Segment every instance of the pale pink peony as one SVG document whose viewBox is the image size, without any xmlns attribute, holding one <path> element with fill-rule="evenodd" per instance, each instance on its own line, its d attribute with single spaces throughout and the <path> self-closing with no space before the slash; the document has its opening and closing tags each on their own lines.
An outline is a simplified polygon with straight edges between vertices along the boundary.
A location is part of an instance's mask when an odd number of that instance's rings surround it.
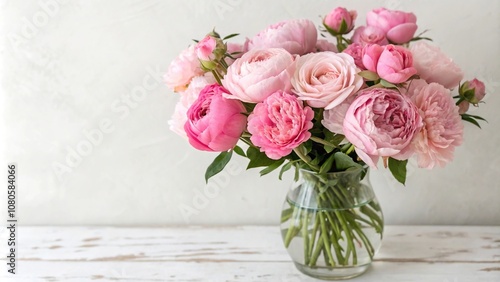
<svg viewBox="0 0 500 282">
<path fill-rule="evenodd" d="M 300 100 L 306 101 L 308 105 L 318 108 L 332 109 L 341 103 L 351 95 L 357 92 L 363 85 L 363 78 L 357 74 L 359 70 L 355 65 L 353 57 L 344 53 L 321 52 L 319 53 L 307 54 L 296 59 L 296 69 L 291 82 L 293 87 L 293 92 L 298 95 Z"/>
<path fill-rule="evenodd" d="M 347 112 L 350 106 L 356 97 L 355 95 L 351 95 L 339 105 L 332 109 L 324 111 L 323 116 L 323 120 L 321 121 L 322 125 L 330 131 L 337 134 L 344 134 L 343 127 L 343 123 Z"/>
<path fill-rule="evenodd" d="M 419 131 L 422 125 L 422 120 L 418 112 L 418 110 L 409 98 L 395 90 L 383 88 L 375 88 L 361 91 L 352 103 L 346 113 L 343 125 L 343 131 L 347 140 L 353 144 L 358 155 L 368 166 L 375 167 L 379 157 L 390 157 L 398 159 L 407 159 L 411 153 L 410 146 L 415 134 Z"/>
<path fill-rule="evenodd" d="M 384 31 L 377 27 L 371 26 L 361 26 L 356 28 L 353 35 L 351 39 L 352 42 L 360 44 L 363 46 L 371 44 L 385 45 L 389 44 Z"/>
<path fill-rule="evenodd" d="M 391 83 L 395 83 L 396 84 L 406 82 L 411 76 L 416 75 L 417 71 L 413 66 L 413 60 L 411 52 L 407 49 L 401 46 L 389 45 L 382 46 L 376 45 L 366 45 L 363 51 L 363 65 L 369 70 L 375 72 L 383 79 Z"/>
<path fill-rule="evenodd" d="M 460 67 L 456 64 L 437 47 L 422 41 L 410 45 L 410 50 L 413 55 L 414 65 L 420 77 L 430 83 L 435 82 L 440 84 L 449 89 L 451 89 L 458 86 L 464 75 Z"/>
<path fill-rule="evenodd" d="M 205 72 L 200 68 L 200 63 L 198 58 L 196 54 L 195 46 L 193 45 L 188 48 L 182 51 L 177 58 L 172 61 L 167 72 L 163 77 L 166 84 L 169 88 L 176 92 L 184 91 L 188 86 L 192 78 L 201 75 Z"/>
<path fill-rule="evenodd" d="M 459 111 L 459 107 L 455 103 L 449 90 L 437 83 L 432 83 L 428 85 L 421 84 L 409 90 L 409 94 L 418 109 L 423 120 L 423 126 L 416 135 L 412 143 L 412 150 L 416 154 L 419 167 L 422 167 L 430 169 L 437 165 L 442 167 L 453 159 L 454 149 L 462 143 L 463 137 L 463 125 Z"/>
<path fill-rule="evenodd" d="M 271 48 L 263 50 L 259 49 L 250 50 L 237 60 L 229 67 L 225 76 L 222 82 L 225 88 L 229 90 L 230 94 L 224 94 L 225 97 L 231 99 L 238 99 L 245 102 L 253 103 L 257 103 L 262 101 L 277 90 L 290 91 L 291 87 L 290 81 L 294 71 L 294 59 L 292 55 L 282 48 Z"/>
<path fill-rule="evenodd" d="M 184 92 L 180 92 L 180 99 L 175 108 L 174 113 L 168 123 L 171 130 L 181 136 L 187 138 L 187 136 L 184 130 L 184 126 L 187 120 L 187 111 L 198 97 L 202 89 L 207 85 L 215 83 L 215 78 L 210 74 L 208 73 L 203 76 L 194 77 L 188 87 Z"/>
<path fill-rule="evenodd" d="M 349 11 L 342 7 L 337 7 L 328 14 L 323 20 L 323 24 L 338 34 L 346 34 L 350 32 L 354 27 L 354 22 L 357 17 L 357 12 L 353 10 Z M 344 21 L 344 26 L 341 25 Z"/>
<path fill-rule="evenodd" d="M 197 149 L 205 151 L 226 151 L 232 149 L 238 141 L 246 126 L 245 108 L 240 101 L 226 99 L 221 95 L 228 91 L 218 84 L 211 84 L 202 89 L 197 100 L 191 106 L 187 112 L 187 116 L 188 120 L 185 124 L 184 128 L 189 140 L 190 144 Z"/>
<path fill-rule="evenodd" d="M 366 70 L 365 66 L 364 66 L 362 61 L 363 55 L 363 46 L 357 43 L 351 43 L 347 48 L 343 50 L 343 53 L 345 53 L 353 57 L 356 66 L 362 70 Z"/>
<path fill-rule="evenodd" d="M 207 36 L 197 43 L 195 47 L 196 52 L 197 56 L 200 60 L 209 61 L 214 59 L 214 57 L 213 53 L 216 48 L 217 42 L 215 38 L 209 35 L 207 35 Z"/>
<path fill-rule="evenodd" d="M 303 102 L 298 100 L 296 96 L 280 91 L 279 91 L 266 98 L 263 102 L 256 105 L 253 111 L 248 118 L 248 131 L 252 134 L 251 141 L 255 145 L 270 158 L 277 160 L 291 153 L 293 149 L 309 139 L 311 134 L 308 130 L 313 127 L 312 120 L 314 116 L 313 110 L 309 107 L 303 106 Z"/>
<path fill-rule="evenodd" d="M 413 37 L 417 29 L 416 20 L 416 16 L 412 13 L 408 13 L 400 11 L 389 10 L 384 8 L 378 8 L 380 9 L 375 9 L 367 13 L 367 25 L 370 26 L 376 27 L 384 31 L 388 40 L 390 40 L 392 43 L 401 44 L 409 42 Z"/>
<path fill-rule="evenodd" d="M 338 51 L 336 45 L 326 40 L 322 39 L 318 39 L 316 45 L 316 50 L 317 52 L 321 52 L 328 51 L 337 53 Z"/>
<path fill-rule="evenodd" d="M 229 57 L 225 59 L 226 63 L 229 65 L 231 65 L 235 60 L 236 59 L 240 58 L 244 53 L 244 47 L 242 44 L 234 43 L 229 43 L 228 41 L 227 46 L 227 54 L 238 53 L 236 54 L 231 55 L 234 59 L 229 58 Z"/>
<path fill-rule="evenodd" d="M 248 50 L 274 48 L 283 48 L 293 55 L 302 55 L 307 53 L 314 52 L 317 40 L 317 31 L 315 25 L 312 21 L 305 19 L 299 19 L 297 20 L 290 20 L 277 23 L 270 26 L 258 34 L 246 43 Z"/>
</svg>

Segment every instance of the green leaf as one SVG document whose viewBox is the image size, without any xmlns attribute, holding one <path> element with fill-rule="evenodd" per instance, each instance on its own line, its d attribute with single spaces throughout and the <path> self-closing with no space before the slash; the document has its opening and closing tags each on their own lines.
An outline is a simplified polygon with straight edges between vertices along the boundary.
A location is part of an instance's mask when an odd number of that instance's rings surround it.
<svg viewBox="0 0 500 282">
<path fill-rule="evenodd" d="M 284 172 L 288 171 L 290 169 L 294 163 L 294 161 L 289 161 L 289 162 L 282 166 L 282 167 L 279 174 L 279 180 L 282 180 L 282 176 Z"/>
<path fill-rule="evenodd" d="M 205 174 L 205 178 L 206 182 L 213 176 L 221 172 L 230 160 L 232 155 L 232 149 L 231 151 L 225 152 L 221 152 L 208 167 Z"/>
<path fill-rule="evenodd" d="M 334 158 L 335 154 L 333 154 L 328 157 L 328 158 L 321 166 L 319 172 L 321 174 L 329 172 L 333 164 L 334 160 Z"/>
<path fill-rule="evenodd" d="M 233 151 L 237 154 L 241 156 L 246 157 L 246 155 L 242 148 L 236 145 L 233 149 Z"/>
<path fill-rule="evenodd" d="M 286 159 L 282 159 L 275 161 L 275 162 L 264 169 L 260 171 L 260 176 L 263 176 L 273 171 L 283 164 L 283 163 L 285 160 Z"/>
<path fill-rule="evenodd" d="M 239 33 L 233 33 L 235 34 L 231 34 L 223 38 L 223 40 L 225 40 L 235 37 L 239 35 Z"/>
<path fill-rule="evenodd" d="M 418 36 L 419 37 L 415 37 L 410 40 L 410 42 L 422 40 L 434 41 L 432 39 L 428 37 L 424 37 Z"/>
<path fill-rule="evenodd" d="M 467 114 L 469 116 L 473 118 L 481 120 L 487 122 L 487 120 L 481 117 L 480 116 Z"/>
<path fill-rule="evenodd" d="M 464 120 L 473 124 L 480 128 L 481 128 L 480 124 L 472 117 L 468 115 L 464 114 L 462 116 L 462 120 Z"/>
<path fill-rule="evenodd" d="M 338 147 L 341 142 L 345 139 L 345 136 L 341 134 L 335 134 L 325 128 L 324 131 L 325 136 L 324 140 L 337 146 Z"/>
<path fill-rule="evenodd" d="M 357 74 L 364 78 L 370 81 L 375 81 L 379 79 L 380 78 L 377 73 L 367 70 L 365 70 L 360 72 Z"/>
<path fill-rule="evenodd" d="M 397 181 L 404 185 L 405 185 L 407 170 L 406 168 L 408 160 L 401 161 L 390 157 L 388 161 L 388 165 L 391 172 Z"/>
<path fill-rule="evenodd" d="M 397 88 L 397 86 L 383 79 L 380 82 L 381 85 L 387 88 Z"/>
<path fill-rule="evenodd" d="M 362 166 L 354 161 L 351 157 L 342 152 L 338 152 L 334 154 L 334 156 L 336 169 L 340 171 L 343 171 L 353 167 L 357 168 L 361 168 Z"/>
<path fill-rule="evenodd" d="M 269 159 L 265 154 L 265 153 L 260 152 L 258 148 L 253 147 L 249 147 L 246 154 L 250 161 L 247 167 L 247 169 L 258 167 L 263 167 L 268 166 L 274 163 L 275 161 L 276 160 Z"/>
</svg>

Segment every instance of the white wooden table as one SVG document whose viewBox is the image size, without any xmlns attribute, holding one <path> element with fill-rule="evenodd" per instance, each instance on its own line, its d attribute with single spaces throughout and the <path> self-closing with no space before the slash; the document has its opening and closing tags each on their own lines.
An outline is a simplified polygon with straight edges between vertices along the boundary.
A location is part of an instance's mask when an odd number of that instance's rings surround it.
<svg viewBox="0 0 500 282">
<path fill-rule="evenodd" d="M 18 272 L 15 276 L 7 273 L 5 267 L 0 268 L 0 281 L 194 281 L 320 281 L 305 276 L 296 270 L 283 246 L 277 226 L 197 227 L 22 227 L 18 228 Z M 398 226 L 387 226 L 383 245 L 372 266 L 366 274 L 350 281 L 424 281 L 433 282 L 500 281 L 500 227 Z M 3 229 L 0 234 L 3 255 L 6 251 L 6 233 Z M 2 261 L 5 266 L 5 254 Z"/>
</svg>

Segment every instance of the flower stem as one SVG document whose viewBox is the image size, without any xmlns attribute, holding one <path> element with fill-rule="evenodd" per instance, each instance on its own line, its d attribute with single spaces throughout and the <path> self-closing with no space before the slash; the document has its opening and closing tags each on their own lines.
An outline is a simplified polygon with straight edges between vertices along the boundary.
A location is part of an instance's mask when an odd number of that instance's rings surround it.
<svg viewBox="0 0 500 282">
<path fill-rule="evenodd" d="M 307 156 L 306 156 L 301 152 L 300 151 L 297 146 L 297 148 L 294 148 L 293 150 L 301 160 L 305 163 L 312 169 L 315 171 L 319 171 L 319 166 L 313 164 L 309 161 Z"/>
</svg>

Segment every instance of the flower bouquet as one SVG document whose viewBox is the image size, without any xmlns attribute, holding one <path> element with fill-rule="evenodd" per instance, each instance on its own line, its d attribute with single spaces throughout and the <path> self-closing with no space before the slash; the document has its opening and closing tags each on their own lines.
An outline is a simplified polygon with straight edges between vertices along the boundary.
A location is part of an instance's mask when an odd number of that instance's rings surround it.
<svg viewBox="0 0 500 282">
<path fill-rule="evenodd" d="M 369 168 L 376 168 L 380 158 L 383 167 L 388 168 L 397 180 L 405 184 L 407 159 L 415 157 L 419 167 L 430 169 L 452 161 L 455 148 L 462 144 L 464 121 L 478 125 L 483 118 L 467 113 L 470 105 L 478 106 L 485 95 L 485 85 L 477 79 L 463 82 L 462 70 L 423 34 L 416 35 L 417 27 L 415 14 L 381 8 L 370 11 L 366 17 L 366 25 L 354 29 L 357 13 L 339 7 L 328 13 L 318 30 L 312 21 L 304 19 L 280 22 L 270 26 L 242 44 L 228 42 L 238 34 L 223 37 L 214 31 L 182 52 L 171 64 L 165 76 L 166 85 L 181 96 L 169 125 L 171 129 L 188 140 L 194 148 L 205 151 L 220 152 L 205 173 L 206 180 L 223 170 L 234 153 L 249 159 L 248 168 L 263 167 L 259 174 L 264 175 L 279 169 L 279 179 L 286 170 L 295 169 L 294 183 L 283 208 L 281 225 L 284 242 L 298 269 L 312 276 L 328 279 L 353 277 L 366 271 L 381 242 L 383 229 L 382 212 L 366 176 Z"/>
</svg>

